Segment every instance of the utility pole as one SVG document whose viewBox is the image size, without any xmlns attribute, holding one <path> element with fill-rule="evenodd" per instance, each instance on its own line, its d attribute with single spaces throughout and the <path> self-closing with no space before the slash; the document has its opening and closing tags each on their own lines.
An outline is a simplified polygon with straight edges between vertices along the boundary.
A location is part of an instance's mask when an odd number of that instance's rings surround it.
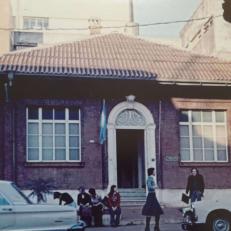
<svg viewBox="0 0 231 231">
<path fill-rule="evenodd" d="M 139 24 L 134 22 L 134 15 L 133 0 L 129 0 L 129 21 L 126 25 L 125 27 L 125 31 L 127 34 L 134 35 L 139 35 Z"/>
<path fill-rule="evenodd" d="M 133 23 L 134 23 L 134 14 L 133 9 L 134 11 L 133 4 L 133 0 L 129 0 L 129 4 L 130 18 L 130 22 Z"/>
</svg>

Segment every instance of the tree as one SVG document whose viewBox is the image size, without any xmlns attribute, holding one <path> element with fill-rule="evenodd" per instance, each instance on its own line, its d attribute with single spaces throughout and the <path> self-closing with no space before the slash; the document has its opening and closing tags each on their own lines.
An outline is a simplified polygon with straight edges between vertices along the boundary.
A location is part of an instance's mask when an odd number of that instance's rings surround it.
<svg viewBox="0 0 231 231">
<path fill-rule="evenodd" d="M 224 3 L 222 5 L 224 11 L 223 13 L 223 17 L 227 22 L 231 22 L 231 0 L 224 0 Z"/>
</svg>

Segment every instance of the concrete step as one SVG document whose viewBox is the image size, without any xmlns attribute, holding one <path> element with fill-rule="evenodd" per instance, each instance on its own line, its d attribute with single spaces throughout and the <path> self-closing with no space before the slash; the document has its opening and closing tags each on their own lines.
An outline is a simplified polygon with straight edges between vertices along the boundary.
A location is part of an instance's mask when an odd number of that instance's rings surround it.
<svg viewBox="0 0 231 231">
<path fill-rule="evenodd" d="M 136 206 L 143 206 L 145 202 L 146 201 L 121 201 L 121 206 L 131 207 Z"/>
<path fill-rule="evenodd" d="M 119 188 L 119 192 L 121 193 L 125 192 L 128 193 L 132 193 L 136 192 L 137 193 L 145 193 L 145 189 L 143 188 Z"/>
<path fill-rule="evenodd" d="M 146 193 L 144 189 L 120 189 L 119 192 L 122 198 L 123 197 L 146 197 Z"/>
<path fill-rule="evenodd" d="M 119 189 L 119 192 L 121 196 L 121 205 L 124 206 L 130 207 L 135 206 L 142 206 L 144 203 L 146 199 L 146 193 L 144 189 L 143 188 L 131 189 L 123 188 L 125 189 Z"/>
</svg>

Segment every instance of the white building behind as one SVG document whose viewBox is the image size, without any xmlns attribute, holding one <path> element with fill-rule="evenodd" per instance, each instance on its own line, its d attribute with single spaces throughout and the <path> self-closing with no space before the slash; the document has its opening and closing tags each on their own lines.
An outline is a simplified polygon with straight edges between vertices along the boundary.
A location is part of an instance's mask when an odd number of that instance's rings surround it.
<svg viewBox="0 0 231 231">
<path fill-rule="evenodd" d="M 223 10 L 222 6 L 223 0 L 201 0 L 200 4 L 194 13 L 191 17 L 191 19 L 206 18 L 203 20 L 197 20 L 188 22 L 183 28 L 180 34 L 181 39 L 183 47 L 189 50 L 195 51 L 195 52 L 207 55 L 216 56 L 226 59 L 231 59 L 231 23 L 226 22 L 223 18 Z"/>
<path fill-rule="evenodd" d="M 13 49 L 17 49 L 29 46 L 35 46 L 43 44 L 49 44 L 76 40 L 83 39 L 91 35 L 100 34 L 104 34 L 113 32 L 128 33 L 132 35 L 138 35 L 138 24 L 133 23 L 133 4 L 131 0 L 60 0 L 11 0 L 13 21 Z"/>
</svg>

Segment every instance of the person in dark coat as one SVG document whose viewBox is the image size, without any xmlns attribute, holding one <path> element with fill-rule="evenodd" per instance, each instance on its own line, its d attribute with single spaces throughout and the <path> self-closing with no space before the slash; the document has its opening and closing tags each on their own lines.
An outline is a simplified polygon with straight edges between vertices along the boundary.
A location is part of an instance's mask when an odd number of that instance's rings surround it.
<svg viewBox="0 0 231 231">
<path fill-rule="evenodd" d="M 112 185 L 110 191 L 108 195 L 108 204 L 110 215 L 110 225 L 114 227 L 118 226 L 120 221 L 121 208 L 120 205 L 120 195 L 118 191 L 116 189 L 116 185 Z"/>
<path fill-rule="evenodd" d="M 94 225 L 97 227 L 103 226 L 102 221 L 103 210 L 103 206 L 101 197 L 97 194 L 96 193 L 95 189 L 90 187 L 89 192 L 91 198 L 91 202 L 92 214 L 94 221 Z"/>
<path fill-rule="evenodd" d="M 91 226 L 91 199 L 90 195 L 86 192 L 85 193 L 85 189 L 82 185 L 79 189 L 79 193 L 77 197 L 77 203 L 79 207 L 79 211 L 80 219 L 86 222 L 87 226 Z"/>
<path fill-rule="evenodd" d="M 62 193 L 58 192 L 54 192 L 53 197 L 55 199 L 59 199 L 59 205 L 62 205 L 62 202 L 64 202 L 64 205 L 68 205 L 76 208 L 76 204 L 73 199 L 70 195 L 71 194 L 65 193 L 67 192 Z"/>
<path fill-rule="evenodd" d="M 146 216 L 146 222 L 145 231 L 150 231 L 150 221 L 152 216 L 156 217 L 155 218 L 155 224 L 154 231 L 160 231 L 159 224 L 160 215 L 163 214 L 163 211 L 156 197 L 155 191 L 156 185 L 154 179 L 155 173 L 155 169 L 153 168 L 148 168 L 148 173 L 147 184 L 148 194 L 146 200 L 146 202 L 143 207 L 142 211 L 142 215 Z"/>
<path fill-rule="evenodd" d="M 188 177 L 186 189 L 186 194 L 190 193 L 189 194 L 191 199 L 191 202 L 200 201 L 202 196 L 203 196 L 204 190 L 204 181 L 203 177 L 199 172 L 197 168 L 193 168 L 192 167 L 190 176 Z"/>
</svg>

